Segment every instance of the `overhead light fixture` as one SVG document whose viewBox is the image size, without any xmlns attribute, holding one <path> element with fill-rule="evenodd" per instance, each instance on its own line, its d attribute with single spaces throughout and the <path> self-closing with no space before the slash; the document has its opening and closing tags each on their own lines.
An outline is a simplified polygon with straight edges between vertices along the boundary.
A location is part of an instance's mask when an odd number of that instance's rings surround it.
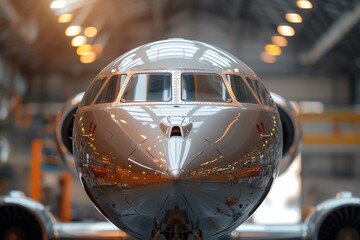
<svg viewBox="0 0 360 240">
<path fill-rule="evenodd" d="M 300 23 L 302 22 L 302 18 L 301 15 L 300 15 L 297 13 L 287 13 L 285 16 L 286 20 L 291 23 Z"/>
<path fill-rule="evenodd" d="M 295 35 L 295 31 L 293 27 L 286 25 L 282 25 L 278 26 L 277 30 L 280 35 L 287 36 L 293 36 Z"/>
<path fill-rule="evenodd" d="M 280 47 L 286 47 L 288 44 L 288 42 L 286 38 L 282 36 L 273 36 L 271 39 L 272 43 Z"/>
<path fill-rule="evenodd" d="M 71 41 L 71 45 L 74 47 L 78 47 L 86 43 L 87 42 L 87 38 L 84 36 L 78 36 L 74 37 Z"/>
<path fill-rule="evenodd" d="M 80 26 L 76 26 L 76 25 L 74 26 L 70 26 L 66 28 L 65 33 L 66 36 L 74 36 L 78 35 L 81 31 L 82 28 Z"/>
<path fill-rule="evenodd" d="M 313 7 L 311 2 L 307 0 L 298 0 L 296 3 L 297 6 L 301 9 L 312 9 L 312 7 Z"/>
<path fill-rule="evenodd" d="M 80 56 L 80 62 L 85 64 L 94 62 L 96 59 L 96 54 L 94 52 L 90 52 L 88 53 Z"/>
<path fill-rule="evenodd" d="M 66 5 L 66 1 L 64 0 L 55 0 L 50 4 L 50 8 L 53 9 L 57 9 L 64 8 Z"/>
<path fill-rule="evenodd" d="M 79 46 L 76 51 L 77 55 L 82 56 L 80 55 L 85 55 L 91 52 L 93 52 L 92 46 L 89 44 L 84 44 L 80 46 Z"/>
<path fill-rule="evenodd" d="M 265 45 L 265 52 L 270 55 L 274 56 L 278 56 L 281 55 L 282 51 L 280 47 L 274 44 L 269 44 Z"/>
<path fill-rule="evenodd" d="M 57 21 L 60 23 L 67 23 L 71 22 L 73 18 L 73 14 L 68 13 L 66 14 L 62 14 L 58 17 Z"/>
<path fill-rule="evenodd" d="M 97 33 L 97 29 L 94 27 L 87 27 L 84 32 L 87 37 L 92 37 L 96 36 Z"/>
<path fill-rule="evenodd" d="M 272 55 L 267 54 L 269 53 L 263 52 L 262 52 L 260 56 L 263 62 L 269 63 L 273 63 L 276 62 L 276 57 Z"/>
</svg>

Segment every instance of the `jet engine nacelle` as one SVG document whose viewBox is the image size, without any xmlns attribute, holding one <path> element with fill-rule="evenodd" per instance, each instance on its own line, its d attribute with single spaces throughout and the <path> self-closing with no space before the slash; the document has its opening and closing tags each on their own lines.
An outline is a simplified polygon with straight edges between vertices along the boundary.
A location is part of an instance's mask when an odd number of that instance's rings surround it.
<svg viewBox="0 0 360 240">
<path fill-rule="evenodd" d="M 84 94 L 84 91 L 74 96 L 69 99 L 64 105 L 62 109 L 58 112 L 55 123 L 55 139 L 57 146 L 58 151 L 61 158 L 67 168 L 75 175 L 77 175 L 77 173 L 74 161 L 73 152 L 72 139 L 73 125 L 76 112 L 79 105 Z"/>
<path fill-rule="evenodd" d="M 299 153 L 301 146 L 301 138 L 302 136 L 301 131 L 299 111 L 293 103 L 279 95 L 274 93 L 270 93 L 278 109 L 283 130 L 283 153 L 279 174 L 282 174 L 291 164 Z M 55 129 L 55 137 L 59 153 L 61 158 L 70 171 L 74 174 L 77 175 L 74 161 L 72 145 L 72 133 L 74 120 L 77 109 L 84 95 L 84 91 L 70 98 L 59 112 L 56 118 Z"/>
<path fill-rule="evenodd" d="M 334 239 L 338 240 L 349 239 L 360 239 L 360 199 L 352 196 L 351 192 L 341 192 L 337 194 L 336 198 L 328 200 L 318 205 L 307 218 L 305 222 L 307 229 L 304 239 L 307 240 L 323 240 Z"/>
<path fill-rule="evenodd" d="M 282 160 L 280 164 L 280 169 L 279 174 L 281 174 L 286 171 L 286 170 L 291 164 L 300 152 L 301 144 L 302 131 L 301 131 L 299 111 L 296 107 L 295 104 L 286 99 L 279 95 L 274 93 L 270 93 L 278 109 L 281 121 L 283 132 L 283 153 Z"/>
<path fill-rule="evenodd" d="M 23 240 L 27 239 L 42 240 L 47 240 L 54 239 L 54 234 L 52 228 L 55 222 L 55 219 L 51 213 L 43 205 L 28 198 L 21 192 L 13 191 L 8 195 L 0 197 L 0 239 L 8 240 L 15 239 Z"/>
</svg>

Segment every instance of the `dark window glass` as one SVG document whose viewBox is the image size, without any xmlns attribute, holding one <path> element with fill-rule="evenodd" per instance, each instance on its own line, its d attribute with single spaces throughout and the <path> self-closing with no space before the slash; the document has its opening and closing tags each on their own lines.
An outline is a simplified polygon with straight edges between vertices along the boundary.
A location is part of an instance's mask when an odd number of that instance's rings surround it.
<svg viewBox="0 0 360 240">
<path fill-rule="evenodd" d="M 264 85 L 262 84 L 260 80 L 256 79 L 253 80 L 249 78 L 246 78 L 247 81 L 259 98 L 263 105 L 269 106 L 273 106 L 273 102 L 271 98 L 270 94 L 266 89 Z"/>
<path fill-rule="evenodd" d="M 97 79 L 92 83 L 87 91 L 86 95 L 85 95 L 81 105 L 84 106 L 90 105 L 99 92 L 104 83 L 105 83 L 106 77 L 102 77 L 102 78 Z"/>
<path fill-rule="evenodd" d="M 255 97 L 242 78 L 238 75 L 226 75 L 228 81 L 231 86 L 233 92 L 236 97 L 237 101 L 243 103 L 253 103 L 257 104 L 258 103 Z"/>
<path fill-rule="evenodd" d="M 145 101 L 162 102 L 171 101 L 171 73 L 150 73 L 148 74 L 134 74 L 131 78 L 122 99 L 124 101 Z"/>
<path fill-rule="evenodd" d="M 97 104 L 106 103 L 110 103 L 115 101 L 118 94 L 119 93 L 122 86 L 126 77 L 126 75 L 115 75 L 110 78 L 97 99 L 95 103 Z"/>
<path fill-rule="evenodd" d="M 182 76 L 182 101 L 192 101 L 215 102 L 230 102 L 231 100 L 221 76 L 217 74 L 209 74 L 187 73 L 183 73 Z"/>
</svg>

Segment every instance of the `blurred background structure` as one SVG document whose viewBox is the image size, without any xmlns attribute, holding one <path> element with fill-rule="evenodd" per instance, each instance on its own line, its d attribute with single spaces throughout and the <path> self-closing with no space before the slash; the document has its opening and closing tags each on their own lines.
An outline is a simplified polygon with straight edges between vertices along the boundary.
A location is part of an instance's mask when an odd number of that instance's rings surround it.
<svg viewBox="0 0 360 240">
<path fill-rule="evenodd" d="M 51 206 L 62 220 L 100 219 L 85 196 L 77 193 L 83 192 L 77 180 L 66 173 L 57 155 L 53 138 L 53 119 L 64 102 L 73 95 L 85 90 L 97 73 L 114 59 L 130 49 L 152 41 L 175 37 L 199 40 L 222 48 L 242 60 L 260 76 L 268 89 L 296 103 L 301 111 L 303 123 L 303 151 L 291 174 L 294 181 L 285 181 L 275 190 L 275 196 L 282 195 L 287 196 L 287 208 L 294 206 L 298 213 L 291 218 L 293 222 L 300 221 L 306 214 L 311 206 L 333 196 L 339 191 L 348 190 L 360 197 L 360 160 L 360 2 L 356 0 L 215 0 L 26 0 L 0 0 L 0 195 L 17 188 Z M 276 198 L 267 201 L 265 205 L 275 204 L 283 201 Z M 266 222 L 260 214 L 258 218 L 260 222 Z M 64 213 L 68 206 L 71 212 Z"/>
</svg>

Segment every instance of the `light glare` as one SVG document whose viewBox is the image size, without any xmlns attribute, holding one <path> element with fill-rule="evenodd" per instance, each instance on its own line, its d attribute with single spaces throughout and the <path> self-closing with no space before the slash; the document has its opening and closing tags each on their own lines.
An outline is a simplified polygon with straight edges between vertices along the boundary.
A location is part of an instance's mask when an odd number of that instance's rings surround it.
<svg viewBox="0 0 360 240">
<path fill-rule="evenodd" d="M 312 3 L 310 1 L 306 0 L 298 0 L 296 3 L 299 8 L 304 9 L 312 9 Z"/>
<path fill-rule="evenodd" d="M 272 55 L 267 54 L 269 53 L 263 52 L 262 51 L 261 56 L 262 61 L 266 62 L 267 63 L 272 63 L 276 62 L 276 57 Z"/>
<path fill-rule="evenodd" d="M 293 36 L 295 35 L 295 31 L 293 27 L 286 25 L 282 25 L 278 26 L 277 30 L 280 35 L 287 36 Z"/>
<path fill-rule="evenodd" d="M 89 37 L 93 37 L 96 36 L 97 32 L 97 29 L 94 27 L 87 27 L 85 30 L 85 36 Z"/>
<path fill-rule="evenodd" d="M 94 62 L 96 59 L 96 54 L 93 52 L 88 52 L 87 54 L 83 55 L 80 56 L 80 62 L 85 64 Z"/>
<path fill-rule="evenodd" d="M 57 9 L 64 8 L 66 5 L 66 1 L 64 0 L 55 0 L 51 3 L 50 8 L 53 9 Z"/>
<path fill-rule="evenodd" d="M 300 15 L 296 13 L 287 13 L 285 16 L 286 20 L 291 23 L 302 23 L 302 19 L 301 15 Z"/>
<path fill-rule="evenodd" d="M 67 14 L 63 14 L 58 17 L 58 19 L 57 19 L 59 23 L 67 23 L 71 22 L 73 18 L 73 14 L 69 14 L 69 13 Z"/>
<path fill-rule="evenodd" d="M 87 42 L 87 38 L 84 36 L 77 36 L 73 38 L 71 42 L 71 45 L 74 47 L 78 47 L 86 43 Z"/>
<path fill-rule="evenodd" d="M 278 56 L 281 55 L 282 51 L 280 47 L 274 44 L 269 44 L 265 45 L 265 52 L 270 55 L 274 56 Z"/>
<path fill-rule="evenodd" d="M 89 54 L 87 53 L 93 52 L 92 50 L 92 46 L 89 44 L 85 44 L 83 45 L 82 45 L 78 47 L 76 52 L 78 56 Z"/>
<path fill-rule="evenodd" d="M 73 25 L 75 26 L 70 26 L 66 28 L 65 33 L 66 36 L 74 36 L 78 35 L 81 31 L 81 27 L 79 26 Z"/>
<path fill-rule="evenodd" d="M 272 43 L 275 44 L 280 47 L 286 47 L 288 44 L 288 42 L 286 38 L 282 36 L 273 36 L 271 39 Z"/>
</svg>

